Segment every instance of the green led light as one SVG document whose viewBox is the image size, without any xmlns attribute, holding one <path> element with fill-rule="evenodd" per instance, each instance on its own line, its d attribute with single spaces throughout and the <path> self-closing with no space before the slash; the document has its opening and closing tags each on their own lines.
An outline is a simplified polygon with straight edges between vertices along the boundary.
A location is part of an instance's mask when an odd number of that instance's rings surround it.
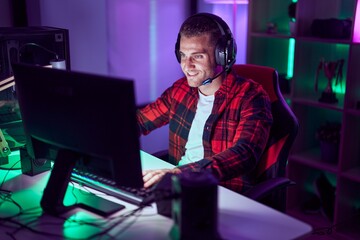
<svg viewBox="0 0 360 240">
<path fill-rule="evenodd" d="M 294 60 L 295 48 L 295 40 L 294 38 L 290 38 L 289 41 L 288 55 L 287 72 L 287 78 L 289 79 L 293 77 Z"/>
<path fill-rule="evenodd" d="M 73 236 L 81 236 L 83 240 L 84 239 L 89 238 L 94 234 L 96 234 L 101 231 L 101 226 L 102 226 L 99 221 L 96 217 L 85 212 L 77 212 L 67 218 L 63 225 L 63 235 L 71 238 Z M 100 223 L 97 227 L 96 223 L 98 222 Z"/>
<path fill-rule="evenodd" d="M 345 87 L 342 85 L 344 85 L 343 83 L 341 84 L 335 85 L 335 84 L 333 81 L 332 88 L 335 93 L 344 94 L 345 94 Z"/>
<path fill-rule="evenodd" d="M 290 98 L 285 98 L 286 103 L 290 106 L 291 106 L 291 102 L 292 103 Z"/>
<path fill-rule="evenodd" d="M 346 68 L 344 65 L 342 70 L 343 72 L 343 76 L 340 82 L 336 85 L 336 81 L 335 76 L 332 82 L 332 88 L 335 93 L 344 94 L 345 94 L 346 90 Z M 344 44 L 336 44 L 336 52 L 345 53 L 347 53 L 349 50 L 349 46 L 348 46 Z"/>
</svg>

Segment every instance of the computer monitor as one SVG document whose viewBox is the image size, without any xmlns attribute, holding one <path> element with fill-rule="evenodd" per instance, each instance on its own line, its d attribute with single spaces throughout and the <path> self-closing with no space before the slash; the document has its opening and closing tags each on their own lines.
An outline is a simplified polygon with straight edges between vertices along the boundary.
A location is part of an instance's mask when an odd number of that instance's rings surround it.
<svg viewBox="0 0 360 240">
<path fill-rule="evenodd" d="M 29 155 L 36 159 L 51 159 L 55 162 L 42 197 L 41 206 L 45 212 L 56 215 L 61 214 L 77 206 L 65 207 L 63 201 L 73 168 L 79 160 L 89 159 L 97 161 L 98 166 L 102 166 L 108 176 L 118 185 L 138 188 L 143 187 L 138 129 L 136 122 L 136 109 L 134 89 L 134 82 L 130 80 L 92 74 L 48 68 L 18 63 L 12 66 L 14 71 L 16 91 L 18 99 L 26 136 Z"/>
</svg>

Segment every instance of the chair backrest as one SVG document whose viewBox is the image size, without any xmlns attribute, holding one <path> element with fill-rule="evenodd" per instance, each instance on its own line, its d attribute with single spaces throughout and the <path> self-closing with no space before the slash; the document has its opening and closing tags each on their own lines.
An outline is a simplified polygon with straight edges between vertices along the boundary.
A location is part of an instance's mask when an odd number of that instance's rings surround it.
<svg viewBox="0 0 360 240">
<path fill-rule="evenodd" d="M 231 68 L 240 76 L 244 78 L 249 78 L 261 84 L 270 97 L 273 117 L 273 124 L 270 131 L 270 136 L 265 150 L 259 163 L 257 170 L 257 177 L 258 183 L 270 178 L 281 177 L 285 177 L 286 171 L 287 160 L 298 131 L 299 125 L 297 119 L 285 100 L 281 92 L 280 93 L 278 74 L 276 69 L 270 67 L 248 64 L 237 64 Z"/>
</svg>

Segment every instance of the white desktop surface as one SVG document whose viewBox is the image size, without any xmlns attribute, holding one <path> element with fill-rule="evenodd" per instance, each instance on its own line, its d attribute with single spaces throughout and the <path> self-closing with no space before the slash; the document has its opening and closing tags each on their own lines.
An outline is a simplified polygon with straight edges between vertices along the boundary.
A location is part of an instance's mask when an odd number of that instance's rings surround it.
<svg viewBox="0 0 360 240">
<path fill-rule="evenodd" d="M 103 218 L 83 210 L 74 210 L 64 215 L 64 219 L 53 217 L 46 214 L 42 216 L 42 211 L 39 203 L 50 172 L 42 173 L 33 177 L 21 174 L 21 170 L 14 170 L 10 171 L 0 170 L 0 184 L 5 180 L 0 189 L 13 191 L 11 197 L 23 207 L 24 214 L 12 218 L 15 222 L 20 222 L 23 226 L 13 224 L 8 221 L 0 221 L 0 240 L 15 239 L 86 239 L 93 234 L 97 233 L 119 220 L 124 220 L 109 231 L 107 235 L 101 235 L 93 239 L 171 239 L 169 233 L 173 224 L 172 220 L 157 214 L 156 205 L 144 208 L 138 215 L 122 219 L 121 215 L 128 213 L 137 207 L 110 196 L 104 196 L 104 198 L 123 204 L 126 208 L 114 214 L 107 218 Z M 218 197 L 219 218 L 218 229 L 222 239 L 240 239 L 244 240 L 251 239 L 265 239 L 269 240 L 294 239 L 310 233 L 312 229 L 309 225 L 229 190 L 219 186 Z M 141 150 L 142 165 L 143 169 L 171 168 L 173 166 Z M 0 218 L 13 216 L 20 211 L 15 204 L 0 199 Z M 80 224 L 82 220 L 87 224 Z M 45 231 L 49 235 L 42 235 Z M 97 225 L 92 227 L 89 223 Z M 13 234 L 13 239 L 9 233 Z"/>
</svg>

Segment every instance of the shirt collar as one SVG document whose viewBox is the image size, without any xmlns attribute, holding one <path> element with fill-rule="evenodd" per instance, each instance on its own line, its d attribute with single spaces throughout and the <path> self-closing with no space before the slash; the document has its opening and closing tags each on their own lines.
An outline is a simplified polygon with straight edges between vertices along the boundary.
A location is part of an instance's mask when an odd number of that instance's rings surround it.
<svg viewBox="0 0 360 240">
<path fill-rule="evenodd" d="M 219 93 L 223 94 L 227 94 L 231 92 L 231 90 L 235 84 L 236 76 L 231 70 L 226 76 L 217 92 L 214 94 L 219 94 Z"/>
</svg>

